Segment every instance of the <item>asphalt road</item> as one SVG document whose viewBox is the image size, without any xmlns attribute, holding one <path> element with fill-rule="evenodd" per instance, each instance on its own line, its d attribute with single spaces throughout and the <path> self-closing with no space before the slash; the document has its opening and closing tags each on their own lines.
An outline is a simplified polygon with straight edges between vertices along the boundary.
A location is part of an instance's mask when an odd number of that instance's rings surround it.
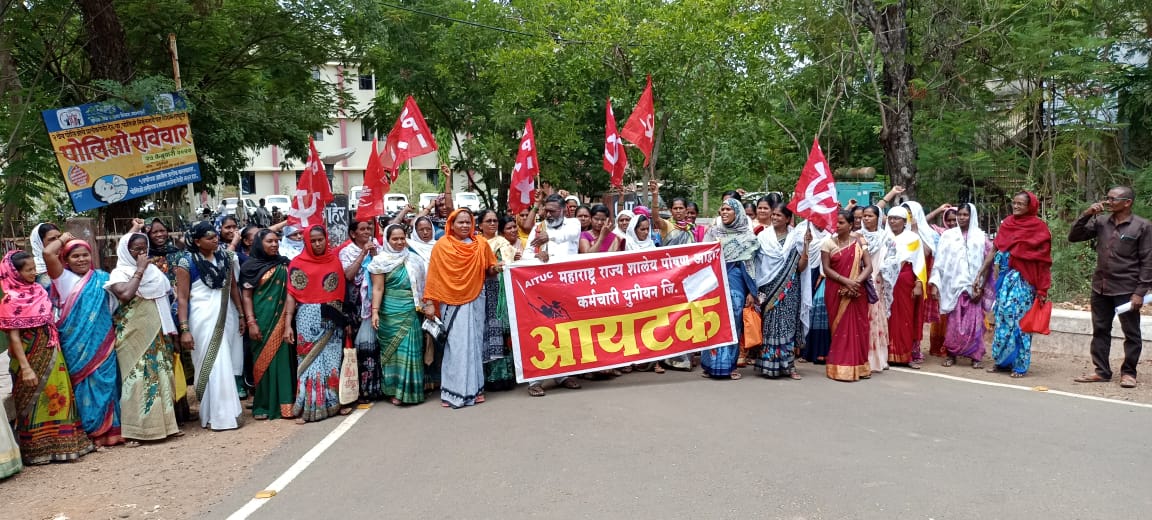
<svg viewBox="0 0 1152 520">
<path fill-rule="evenodd" d="M 807 378 L 801 382 L 763 380 L 747 374 L 743 381 L 711 381 L 696 373 L 633 374 L 609 383 L 586 382 L 583 390 L 550 389 L 545 398 L 530 398 L 523 389 L 490 395 L 487 403 L 466 410 L 446 411 L 435 401 L 404 409 L 378 403 L 342 438 L 251 518 L 411 518 L 415 519 L 568 518 L 995 519 L 1152 518 L 1152 409 L 888 372 L 857 384 L 837 383 L 816 375 L 811 365 L 803 365 Z M 237 490 L 205 515 L 222 519 L 238 509 L 339 423 L 325 420 L 294 437 L 279 456 L 265 461 L 248 487 Z"/>
</svg>

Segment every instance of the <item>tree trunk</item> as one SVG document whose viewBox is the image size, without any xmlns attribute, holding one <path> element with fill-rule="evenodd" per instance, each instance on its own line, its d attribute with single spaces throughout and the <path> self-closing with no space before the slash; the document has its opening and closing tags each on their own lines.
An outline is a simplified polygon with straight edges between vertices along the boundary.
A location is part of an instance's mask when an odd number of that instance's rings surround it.
<svg viewBox="0 0 1152 520">
<path fill-rule="evenodd" d="M 909 50 L 907 15 L 907 0 L 886 1 L 879 9 L 875 0 L 854 0 L 853 5 L 858 22 L 863 24 L 872 34 L 882 59 L 881 108 L 884 123 L 879 137 L 885 156 L 885 170 L 893 184 L 904 185 L 908 197 L 915 197 L 917 173 L 917 148 L 913 132 L 913 112 L 909 86 L 914 73 L 912 65 L 907 61 Z"/>
<path fill-rule="evenodd" d="M 87 38 L 84 45 L 91 71 L 91 79 L 111 80 L 126 84 L 131 80 L 134 74 L 133 62 L 128 54 L 125 33 L 112 0 L 75 0 L 81 13 Z M 103 226 L 114 233 L 126 231 L 130 225 L 130 219 L 138 216 L 141 202 L 135 199 L 130 199 L 102 207 Z"/>
<path fill-rule="evenodd" d="M 11 34 L 8 28 L 0 26 L 0 98 L 10 107 L 11 113 L 22 113 L 20 94 L 22 87 L 12 54 Z M 22 147 L 18 145 L 22 133 L 18 126 L 11 136 L 4 136 L 7 140 L 4 145 L 5 156 L 0 164 L 7 165 L 20 159 Z M 12 223 L 18 215 L 20 206 L 16 201 L 6 199 L 3 203 L 3 222 Z M 5 193 L 11 193 L 15 185 L 21 178 L 17 175 L 9 174 L 4 176 L 4 181 L 6 185 Z M 10 230 L 4 229 L 2 235 L 7 237 Z"/>
</svg>

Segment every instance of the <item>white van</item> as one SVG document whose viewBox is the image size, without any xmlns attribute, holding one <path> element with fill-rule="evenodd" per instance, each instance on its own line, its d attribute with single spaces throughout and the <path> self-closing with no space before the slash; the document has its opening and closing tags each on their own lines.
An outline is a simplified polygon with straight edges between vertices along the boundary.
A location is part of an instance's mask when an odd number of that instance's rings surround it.
<svg viewBox="0 0 1152 520">
<path fill-rule="evenodd" d="M 470 192 L 459 192 L 454 195 L 453 200 L 453 204 L 455 208 L 467 208 L 475 213 L 481 209 L 481 203 L 477 194 Z"/>
<path fill-rule="evenodd" d="M 366 186 L 361 185 L 351 187 L 348 192 L 348 205 L 350 213 L 355 213 L 357 209 L 359 199 Z"/>
<path fill-rule="evenodd" d="M 396 213 L 404 209 L 409 203 L 406 195 L 399 193 L 387 193 L 384 198 L 384 211 L 387 213 Z"/>
</svg>

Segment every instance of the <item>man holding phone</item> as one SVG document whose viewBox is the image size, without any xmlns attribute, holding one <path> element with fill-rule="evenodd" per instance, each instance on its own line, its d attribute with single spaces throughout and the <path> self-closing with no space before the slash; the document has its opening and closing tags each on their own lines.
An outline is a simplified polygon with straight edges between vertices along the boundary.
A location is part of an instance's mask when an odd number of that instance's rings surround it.
<svg viewBox="0 0 1152 520">
<path fill-rule="evenodd" d="M 1141 352 L 1140 310 L 1144 297 L 1152 286 L 1152 222 L 1132 214 L 1134 192 L 1131 187 L 1119 186 L 1112 188 L 1103 200 L 1093 204 L 1085 210 L 1069 232 L 1068 241 L 1075 242 L 1096 239 L 1097 264 L 1092 280 L 1091 306 L 1093 329 L 1091 353 L 1095 371 L 1074 380 L 1081 383 L 1108 382 L 1112 377 L 1109 356 L 1111 341 L 1112 320 L 1117 306 L 1131 302 L 1131 310 L 1118 316 L 1124 336 L 1125 355 L 1121 370 L 1121 388 L 1132 388 L 1136 386 L 1137 366 Z M 1107 212 L 1111 214 L 1103 219 L 1099 214 Z"/>
</svg>

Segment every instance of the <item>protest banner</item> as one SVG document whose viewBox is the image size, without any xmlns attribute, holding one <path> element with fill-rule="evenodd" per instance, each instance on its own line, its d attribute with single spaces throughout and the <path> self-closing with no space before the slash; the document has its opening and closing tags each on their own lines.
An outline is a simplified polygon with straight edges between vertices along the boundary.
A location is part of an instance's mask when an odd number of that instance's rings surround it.
<svg viewBox="0 0 1152 520">
<path fill-rule="evenodd" d="M 555 263 L 512 265 L 504 273 L 505 294 L 508 304 L 518 382 L 584 373 L 655 360 L 736 343 L 735 327 L 720 243 L 675 246 L 643 251 L 586 255 Z"/>
<path fill-rule="evenodd" d="M 201 177 L 187 113 L 187 102 L 177 93 L 167 93 L 159 95 L 144 107 L 126 110 L 112 103 L 103 102 L 41 111 L 71 201 L 76 211 L 85 211 L 199 181 Z"/>
</svg>

